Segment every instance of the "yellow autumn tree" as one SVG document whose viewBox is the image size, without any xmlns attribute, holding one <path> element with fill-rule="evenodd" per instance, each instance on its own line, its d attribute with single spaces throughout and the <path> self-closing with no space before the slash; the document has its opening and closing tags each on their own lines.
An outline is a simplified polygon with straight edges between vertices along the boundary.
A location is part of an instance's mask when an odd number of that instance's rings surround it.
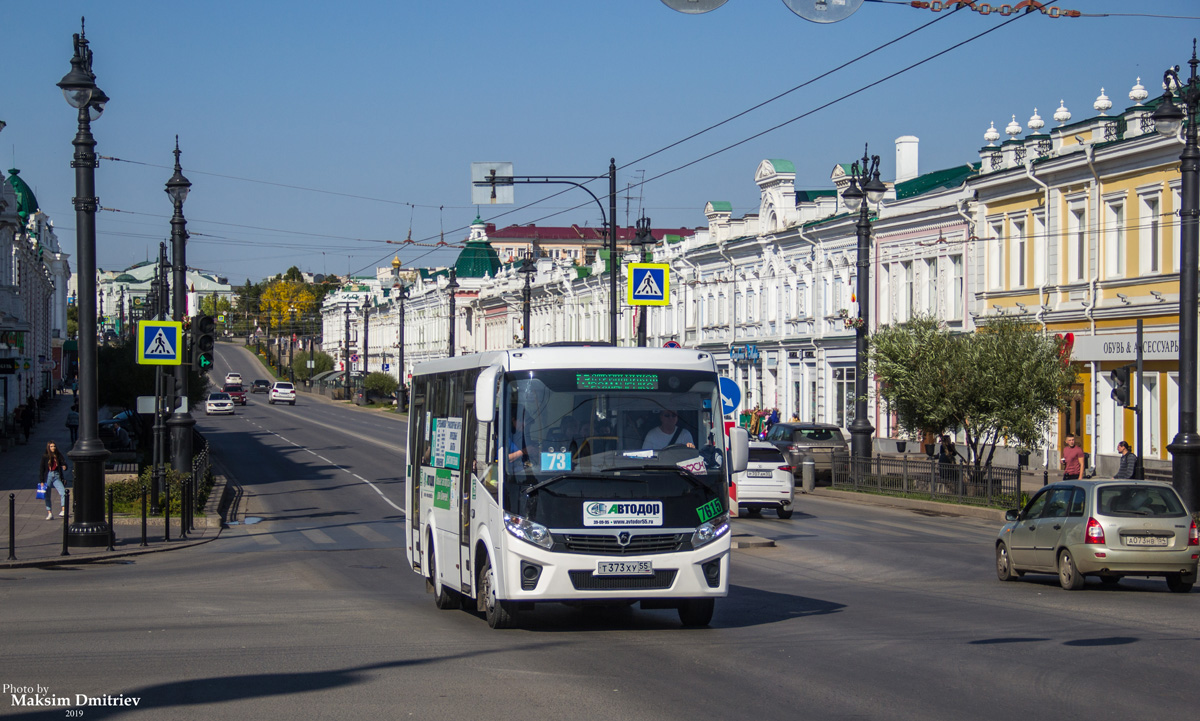
<svg viewBox="0 0 1200 721">
<path fill-rule="evenodd" d="M 304 283 L 292 281 L 281 280 L 271 283 L 263 292 L 260 299 L 260 310 L 266 314 L 272 327 L 279 327 L 314 310 L 316 303 L 316 296 Z"/>
</svg>

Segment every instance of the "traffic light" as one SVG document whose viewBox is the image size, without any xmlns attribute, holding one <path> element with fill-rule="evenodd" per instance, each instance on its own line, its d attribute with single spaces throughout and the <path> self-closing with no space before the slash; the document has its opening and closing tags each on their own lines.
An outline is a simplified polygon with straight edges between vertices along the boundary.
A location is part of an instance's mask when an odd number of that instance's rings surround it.
<svg viewBox="0 0 1200 721">
<path fill-rule="evenodd" d="M 1129 383 L 1131 370 L 1129 366 L 1123 366 L 1110 371 L 1110 380 L 1113 386 L 1111 393 L 1111 398 L 1116 401 L 1117 405 L 1121 407 L 1128 407 L 1130 404 L 1130 387 Z"/>
<path fill-rule="evenodd" d="M 193 368 L 199 372 L 206 373 L 213 367 L 213 355 L 215 323 L 212 316 L 202 314 L 197 316 L 191 326 L 192 342 L 192 360 Z"/>
</svg>

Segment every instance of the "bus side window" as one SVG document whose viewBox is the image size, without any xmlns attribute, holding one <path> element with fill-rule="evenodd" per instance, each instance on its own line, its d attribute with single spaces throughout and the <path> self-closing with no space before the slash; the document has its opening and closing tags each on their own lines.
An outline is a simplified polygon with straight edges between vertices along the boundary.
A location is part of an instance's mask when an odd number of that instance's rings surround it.
<svg viewBox="0 0 1200 721">
<path fill-rule="evenodd" d="M 494 423 L 478 423 L 475 441 L 475 474 L 487 491 L 494 499 L 498 499 L 498 485 L 497 442 Z"/>
</svg>

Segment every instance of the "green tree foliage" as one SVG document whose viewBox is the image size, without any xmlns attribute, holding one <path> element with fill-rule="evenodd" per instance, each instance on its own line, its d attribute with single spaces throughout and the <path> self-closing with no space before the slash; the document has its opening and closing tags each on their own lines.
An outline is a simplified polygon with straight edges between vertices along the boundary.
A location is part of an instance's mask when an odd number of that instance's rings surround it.
<svg viewBox="0 0 1200 721">
<path fill-rule="evenodd" d="M 78 306 L 74 305 L 69 305 L 67 311 L 67 338 L 76 339 L 78 335 Z"/>
<path fill-rule="evenodd" d="M 377 397 L 389 397 L 398 389 L 398 382 L 391 374 L 380 372 L 372 372 L 365 377 L 364 386 L 368 394 Z"/>
<path fill-rule="evenodd" d="M 1063 361 L 1061 341 L 1013 318 L 999 318 L 971 334 L 953 333 L 932 318 L 922 317 L 901 325 L 883 327 L 870 338 L 869 360 L 872 372 L 880 381 L 880 394 L 889 410 L 897 415 L 900 426 L 909 434 L 938 433 L 959 428 L 965 430 L 967 459 L 977 470 L 991 463 L 998 440 L 1026 448 L 1038 447 L 1049 430 L 1057 411 L 1065 410 L 1078 374 L 1075 367 Z"/>
<path fill-rule="evenodd" d="M 97 349 L 98 403 L 102 406 L 107 405 L 115 408 L 136 409 L 136 398 L 141 395 L 152 396 L 155 392 L 155 377 L 154 366 L 137 364 L 136 338 L 119 343 L 100 345 Z M 208 380 L 206 375 L 198 373 L 188 369 L 188 393 L 190 404 L 200 403 L 207 393 Z M 174 373 L 174 366 L 163 366 L 169 376 Z"/>
<path fill-rule="evenodd" d="M 200 300 L 200 308 L 202 313 L 216 317 L 216 316 L 229 313 L 232 309 L 232 303 L 228 297 L 213 295 L 203 295 Z"/>
<path fill-rule="evenodd" d="M 328 354 L 321 351 L 310 353 L 306 351 L 297 351 L 294 362 L 294 372 L 297 380 L 306 380 L 314 376 L 334 369 L 334 359 Z M 311 359 L 314 361 L 314 367 L 309 369 L 306 362 Z"/>
</svg>

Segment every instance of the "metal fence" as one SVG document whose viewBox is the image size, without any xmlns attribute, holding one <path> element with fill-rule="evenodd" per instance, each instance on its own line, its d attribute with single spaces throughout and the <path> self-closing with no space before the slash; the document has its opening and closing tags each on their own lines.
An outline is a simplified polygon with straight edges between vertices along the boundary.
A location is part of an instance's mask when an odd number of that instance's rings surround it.
<svg viewBox="0 0 1200 721">
<path fill-rule="evenodd" d="M 1014 508 L 1021 506 L 1021 469 L 988 465 L 977 469 L 972 464 L 942 464 L 935 458 L 879 455 L 866 459 L 853 458 L 847 454 L 834 454 L 832 461 L 832 487 L 975 505 Z"/>
<path fill-rule="evenodd" d="M 193 429 L 193 449 L 192 472 L 190 479 L 190 497 L 194 503 L 198 496 L 198 492 L 211 466 L 209 445 L 203 435 Z"/>
</svg>

